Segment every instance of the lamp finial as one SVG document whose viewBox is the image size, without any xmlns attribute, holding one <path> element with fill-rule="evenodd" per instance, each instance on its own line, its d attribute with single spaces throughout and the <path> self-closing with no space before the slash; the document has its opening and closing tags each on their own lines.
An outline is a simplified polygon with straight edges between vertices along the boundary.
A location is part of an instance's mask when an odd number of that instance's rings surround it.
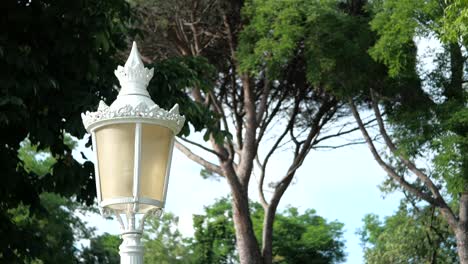
<svg viewBox="0 0 468 264">
<path fill-rule="evenodd" d="M 125 93 L 126 87 L 132 89 L 134 87 L 127 87 L 137 83 L 140 89 L 144 89 L 147 94 L 146 89 L 149 82 L 153 76 L 154 70 L 153 68 L 149 69 L 144 66 L 141 56 L 138 50 L 136 42 L 134 40 L 130 54 L 124 66 L 123 67 L 119 65 L 115 72 L 114 72 L 120 83 L 122 87 L 121 92 Z"/>
</svg>

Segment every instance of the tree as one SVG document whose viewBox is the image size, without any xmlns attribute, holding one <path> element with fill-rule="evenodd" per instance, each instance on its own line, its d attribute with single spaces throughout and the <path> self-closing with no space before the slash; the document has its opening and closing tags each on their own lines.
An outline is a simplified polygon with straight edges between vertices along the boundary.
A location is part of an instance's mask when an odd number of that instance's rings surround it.
<svg viewBox="0 0 468 264">
<path fill-rule="evenodd" d="M 371 8 L 374 15 L 371 25 L 378 35 L 378 39 L 370 51 L 373 58 L 386 64 L 389 70 L 389 78 L 365 87 L 359 96 L 349 100 L 353 114 L 368 145 L 377 162 L 393 180 L 388 182 L 390 189 L 402 189 L 413 197 L 425 202 L 437 209 L 455 235 L 460 264 L 468 263 L 468 119 L 466 81 L 467 60 L 466 51 L 466 32 L 455 17 L 458 13 L 461 20 L 466 19 L 467 6 L 461 1 L 399 1 L 387 0 L 373 2 Z M 434 69 L 418 68 L 416 38 L 431 36 L 441 43 L 441 51 L 434 55 Z M 389 158 L 385 160 L 383 153 L 379 153 L 370 132 L 364 125 L 355 104 L 364 101 L 369 105 L 377 121 L 379 130 L 378 134 L 384 141 Z M 429 162 L 428 166 L 422 165 L 421 160 Z"/>
<path fill-rule="evenodd" d="M 217 201 L 212 205 L 205 208 L 205 215 L 193 215 L 193 223 L 195 231 L 193 240 L 191 244 L 195 261 L 197 263 L 238 263 L 238 257 L 236 253 L 236 239 L 230 201 L 226 197 Z"/>
<path fill-rule="evenodd" d="M 7 214 L 10 220 L 18 228 L 24 232 L 31 233 L 37 239 L 43 242 L 43 245 L 36 245 L 28 250 L 34 254 L 28 255 L 16 255 L 17 259 L 21 259 L 21 263 L 76 263 L 78 260 L 77 255 L 79 250 L 76 246 L 76 241 L 90 237 L 92 231 L 87 228 L 82 220 L 73 213 L 77 210 L 82 210 L 80 204 L 75 201 L 63 197 L 54 193 L 44 192 L 39 195 L 42 211 L 38 213 L 33 213 L 29 210 L 29 206 L 25 204 L 21 204 L 14 208 L 8 209 Z M 31 145 L 30 141 L 27 139 L 21 143 L 21 147 L 18 152 L 18 157 L 23 163 L 24 169 L 29 173 L 33 173 L 41 177 L 50 173 L 53 166 L 57 161 L 48 151 L 38 151 L 37 146 Z M 68 135 L 65 139 L 67 146 L 73 149 L 76 144 Z"/>
<path fill-rule="evenodd" d="M 278 204 L 297 172 L 312 149 L 320 146 L 326 139 L 355 131 L 347 126 L 340 130 L 331 128 L 340 117 L 347 114 L 343 109 L 343 105 L 332 92 L 354 90 L 368 82 L 369 76 L 378 79 L 384 72 L 382 66 L 374 62 L 367 53 L 372 41 L 372 34 L 368 27 L 369 16 L 364 10 L 362 1 L 350 1 L 345 3 L 330 1 L 279 1 L 259 0 L 243 1 L 179 0 L 170 2 L 164 1 L 131 1 L 140 19 L 136 26 L 144 32 L 152 32 L 142 39 L 142 52 L 148 62 L 161 58 L 180 57 L 204 57 L 215 67 L 215 83 L 209 89 L 195 85 L 186 90 L 196 104 L 209 109 L 213 112 L 214 122 L 205 132 L 204 138 L 209 142 L 209 146 L 194 142 L 185 137 L 176 142 L 176 147 L 194 161 L 203 166 L 205 174 L 224 177 L 231 189 L 233 217 L 236 235 L 237 251 L 241 263 L 273 263 L 273 229 Z M 248 197 L 251 176 L 255 168 L 260 171 L 259 192 L 264 215 L 261 240 L 255 236 Z M 278 179 L 269 176 L 273 173 L 267 171 L 269 159 L 286 144 L 290 149 L 290 164 Z M 207 153 L 198 156 L 194 148 Z"/>
<path fill-rule="evenodd" d="M 440 214 L 433 206 L 427 206 L 423 208 L 414 207 L 402 202 L 397 213 L 389 217 L 382 222 L 377 215 L 369 214 L 364 217 L 364 227 L 358 232 L 361 237 L 364 250 L 364 257 L 367 263 L 372 264 L 377 263 L 381 264 L 392 263 L 443 263 L 448 264 L 457 263 L 456 245 L 455 238 L 448 228 L 446 223 L 442 218 L 437 216 Z"/>
<path fill-rule="evenodd" d="M 28 216 L 29 221 L 37 221 L 44 218 L 47 211 L 42 197 L 47 193 L 55 193 L 62 197 L 74 197 L 77 201 L 92 204 L 95 196 L 95 187 L 92 162 L 80 164 L 73 159 L 70 148 L 64 142 L 65 131 L 81 139 L 86 131 L 82 127 L 80 114 L 91 105 L 97 105 L 97 100 L 101 97 L 109 97 L 113 92 L 110 88 L 115 81 L 112 75 L 116 63 L 113 56 L 117 50 L 124 47 L 124 24 L 129 16 L 128 5 L 123 1 L 12 1 L 2 1 L 3 14 L 0 18 L 0 81 L 2 85 L 0 91 L 0 130 L 4 132 L 0 140 L 0 168 L 2 172 L 2 182 L 0 189 L 0 258 L 3 263 L 21 263 L 24 259 L 29 260 L 40 258 L 50 250 L 47 236 L 43 233 L 33 232 L 32 225 L 20 226 L 25 222 L 17 222 L 10 213 L 20 207 L 26 208 L 21 212 Z M 51 172 L 43 175 L 27 170 L 24 162 L 17 156 L 20 145 L 26 137 L 40 150 L 48 149 L 56 160 Z M 64 246 L 69 246 L 68 242 L 63 241 Z M 51 208 L 56 213 L 64 213 Z M 61 261 L 50 261 L 56 263 Z"/>
<path fill-rule="evenodd" d="M 175 263 L 193 263 L 190 258 L 191 257 L 187 239 L 182 236 L 178 229 L 178 218 L 170 213 L 165 213 L 159 218 L 152 218 L 148 219 L 145 225 L 144 241 L 145 253 L 145 262 L 152 263 L 170 264 Z"/>
<path fill-rule="evenodd" d="M 118 236 L 105 233 L 96 237 L 92 237 L 90 240 L 90 246 L 83 249 L 80 255 L 80 262 L 88 264 L 119 264 L 120 262 L 119 247 L 123 240 Z"/>
<path fill-rule="evenodd" d="M 11 209 L 7 212 L 11 222 L 19 229 L 23 232 L 31 233 L 36 239 L 42 241 L 43 245 L 38 245 L 28 248 L 32 255 L 17 255 L 18 263 L 31 263 L 35 264 L 52 263 L 77 263 L 79 250 L 75 243 L 81 239 L 86 239 L 90 237 L 92 231 L 87 228 L 85 224 L 78 216 L 74 215 L 74 211 L 79 209 L 80 205 L 77 203 L 53 193 L 42 193 L 40 196 L 40 204 L 44 211 L 40 214 L 31 214 L 28 206 L 22 205 Z"/>
<path fill-rule="evenodd" d="M 329 222 L 317 215 L 314 210 L 308 210 L 301 215 L 296 208 L 291 207 L 276 216 L 275 227 L 276 235 L 272 241 L 273 263 L 337 263 L 344 260 L 342 233 L 343 224 L 335 221 Z M 228 198 L 222 198 L 212 205 L 205 208 L 205 215 L 194 216 L 195 235 L 191 246 L 196 263 L 238 263 L 235 244 L 236 240 L 231 204 Z M 258 203 L 251 203 L 251 211 L 255 235 L 260 238 L 262 233 L 263 213 L 262 206 Z"/>
</svg>

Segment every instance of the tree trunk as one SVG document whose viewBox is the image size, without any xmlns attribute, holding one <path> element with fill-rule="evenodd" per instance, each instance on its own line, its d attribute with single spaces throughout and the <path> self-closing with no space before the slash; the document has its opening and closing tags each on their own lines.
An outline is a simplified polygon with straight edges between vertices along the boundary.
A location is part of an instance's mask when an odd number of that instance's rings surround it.
<svg viewBox="0 0 468 264">
<path fill-rule="evenodd" d="M 461 264 L 468 264 L 468 230 L 461 228 L 460 228 L 455 231 L 457 246 L 457 250 L 460 261 Z"/>
<path fill-rule="evenodd" d="M 460 198 L 460 204 L 459 221 L 457 229 L 455 231 L 456 240 L 457 244 L 457 250 L 460 261 L 461 264 L 468 264 L 468 193 L 463 193 Z"/>
<path fill-rule="evenodd" d="M 259 248 L 258 243 L 253 230 L 253 225 L 250 216 L 247 194 L 241 191 L 237 190 L 232 192 L 233 196 L 233 218 L 236 234 L 237 243 L 237 247 L 239 254 L 240 264 L 261 264 L 262 261 Z"/>
<path fill-rule="evenodd" d="M 262 245 L 262 251 L 263 263 L 266 264 L 271 264 L 272 262 L 272 249 L 273 229 L 273 225 L 275 217 L 276 208 L 277 207 L 273 208 L 269 206 L 265 209 L 264 222 L 263 220 Z"/>
<path fill-rule="evenodd" d="M 262 260 L 258 243 L 254 233 L 253 226 L 250 215 L 248 196 L 248 188 L 240 184 L 239 178 L 237 176 L 231 163 L 229 161 L 225 163 L 222 161 L 222 169 L 231 189 L 232 199 L 233 220 L 236 234 L 236 241 L 239 258 L 241 264 L 262 264 Z"/>
</svg>

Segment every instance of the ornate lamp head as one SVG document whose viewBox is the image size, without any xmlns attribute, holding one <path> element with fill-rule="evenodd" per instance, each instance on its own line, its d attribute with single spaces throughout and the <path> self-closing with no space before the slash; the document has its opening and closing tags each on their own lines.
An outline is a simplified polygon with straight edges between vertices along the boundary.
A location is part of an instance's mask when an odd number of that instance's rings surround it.
<svg viewBox="0 0 468 264">
<path fill-rule="evenodd" d="M 82 114 L 83 124 L 92 137 L 96 159 L 95 163 L 97 195 L 99 205 L 105 209 L 112 210 L 119 213 L 144 213 L 150 210 L 164 208 L 174 137 L 181 129 L 186 118 L 180 115 L 177 103 L 170 111 L 162 109 L 152 101 L 147 90 L 147 86 L 153 75 L 153 69 L 145 68 L 135 42 L 134 43 L 128 59 L 124 66 L 118 66 L 115 74 L 121 83 L 121 89 L 117 98 L 109 107 L 102 100 L 96 112 L 88 112 Z"/>
<path fill-rule="evenodd" d="M 119 65 L 115 73 L 122 87 L 117 98 L 109 107 L 101 100 L 96 112 L 87 112 L 82 115 L 83 123 L 87 131 L 91 133 L 94 151 L 96 155 L 95 170 L 97 195 L 98 203 L 104 213 L 114 213 L 120 223 L 122 230 L 123 243 L 120 247 L 121 263 L 143 264 L 143 247 L 140 241 L 145 218 L 152 213 L 160 214 L 165 202 L 168 185 L 169 171 L 171 163 L 174 138 L 180 131 L 185 121 L 185 117 L 180 115 L 177 103 L 170 111 L 164 110 L 152 101 L 147 90 L 147 86 L 153 75 L 153 69 L 145 68 L 134 41 L 129 58 L 123 67 Z M 140 221 L 139 227 L 135 224 L 137 214 L 143 214 Z M 125 214 L 127 221 L 125 225 L 120 214 Z"/>
</svg>

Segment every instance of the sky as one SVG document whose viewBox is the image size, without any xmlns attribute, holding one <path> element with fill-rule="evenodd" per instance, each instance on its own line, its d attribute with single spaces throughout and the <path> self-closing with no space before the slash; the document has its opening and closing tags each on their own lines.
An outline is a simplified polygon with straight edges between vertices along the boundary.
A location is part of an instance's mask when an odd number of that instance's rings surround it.
<svg viewBox="0 0 468 264">
<path fill-rule="evenodd" d="M 383 195 L 378 186 L 387 178 L 385 172 L 377 165 L 365 143 L 332 150 L 311 151 L 298 171 L 293 182 L 284 195 L 279 206 L 279 211 L 288 206 L 298 207 L 301 213 L 308 209 L 315 209 L 319 215 L 330 221 L 336 220 L 344 224 L 344 236 L 347 258 L 344 263 L 351 264 L 363 264 L 363 251 L 356 231 L 363 226 L 362 220 L 365 215 L 371 213 L 376 214 L 382 218 L 394 214 L 398 208 L 399 202 L 403 196 L 400 192 Z M 201 167 L 187 158 L 175 148 L 173 157 L 165 211 L 171 212 L 179 217 L 179 229 L 186 236 L 193 235 L 192 220 L 192 214 L 202 214 L 205 206 L 213 204 L 217 198 L 224 197 L 229 194 L 228 183 L 223 179 L 216 180 L 210 179 L 203 179 L 200 175 Z M 435 52 L 440 46 L 435 39 L 416 39 L 421 70 L 427 71 L 433 68 L 432 61 Z M 96 234 L 104 233 L 119 234 L 119 226 L 116 220 L 106 220 L 98 214 L 84 216 L 90 226 L 96 227 Z M 270 180 L 281 177 L 289 165 L 288 161 L 290 156 L 287 149 L 273 157 L 269 164 L 267 174 Z M 84 147 L 86 140 L 81 140 L 74 155 L 77 160 L 82 159 L 78 152 L 83 151 L 88 158 L 93 157 L 91 150 Z M 256 190 L 256 179 L 255 174 L 251 181 L 249 196 L 252 200 L 258 201 L 258 194 Z M 190 139 L 197 142 L 202 143 L 202 136 L 198 134 L 193 134 Z M 360 132 L 349 135 L 349 139 L 361 138 Z M 259 152 L 261 157 L 265 150 L 261 148 Z M 340 143 L 331 141 L 326 144 Z"/>
</svg>

